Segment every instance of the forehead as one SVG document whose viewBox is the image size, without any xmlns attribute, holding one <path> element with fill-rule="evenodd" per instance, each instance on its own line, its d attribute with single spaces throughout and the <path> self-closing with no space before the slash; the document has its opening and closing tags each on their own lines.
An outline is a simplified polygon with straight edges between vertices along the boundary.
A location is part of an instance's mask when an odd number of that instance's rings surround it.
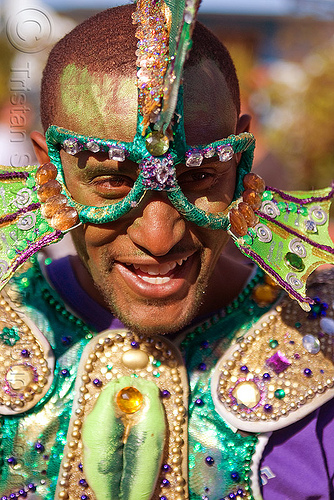
<svg viewBox="0 0 334 500">
<path fill-rule="evenodd" d="M 92 72 L 87 68 L 83 68 L 70 63 L 64 69 L 61 75 L 60 80 L 58 103 L 57 125 L 84 135 L 128 142 L 132 141 L 136 133 L 137 111 L 137 90 L 135 74 L 128 76 L 119 71 L 111 74 Z M 213 61 L 209 60 L 204 60 L 198 64 L 186 69 L 184 75 L 184 117 L 186 137 L 188 145 L 204 144 L 223 138 L 234 132 L 237 120 L 236 111 L 224 77 Z"/>
</svg>

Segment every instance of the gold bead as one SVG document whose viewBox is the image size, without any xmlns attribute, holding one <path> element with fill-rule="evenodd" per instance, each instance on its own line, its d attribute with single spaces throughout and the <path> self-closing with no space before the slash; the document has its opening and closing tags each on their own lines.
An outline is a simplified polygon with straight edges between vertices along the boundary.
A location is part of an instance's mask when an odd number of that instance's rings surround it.
<svg viewBox="0 0 334 500">
<path fill-rule="evenodd" d="M 66 491 L 63 491 L 59 492 L 59 493 L 58 497 L 63 500 L 67 500 L 69 497 L 68 493 Z"/>
<path fill-rule="evenodd" d="M 124 353 L 121 360 L 124 366 L 131 369 L 142 369 L 146 367 L 148 365 L 149 361 L 149 357 L 147 353 L 139 349 L 131 349 L 129 350 L 124 352 Z"/>
</svg>

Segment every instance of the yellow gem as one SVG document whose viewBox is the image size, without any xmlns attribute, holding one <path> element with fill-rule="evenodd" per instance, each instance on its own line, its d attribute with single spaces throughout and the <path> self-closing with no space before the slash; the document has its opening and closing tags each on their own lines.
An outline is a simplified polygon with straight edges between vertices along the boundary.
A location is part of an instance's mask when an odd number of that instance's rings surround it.
<svg viewBox="0 0 334 500">
<path fill-rule="evenodd" d="M 146 148 L 149 153 L 154 156 L 161 156 L 167 152 L 169 148 L 169 139 L 160 132 L 156 131 L 153 131 L 146 136 Z"/>
<path fill-rule="evenodd" d="M 121 411 L 125 413 L 130 414 L 137 412 L 141 408 L 143 401 L 143 396 L 140 391 L 133 387 L 126 387 L 118 392 L 116 400 L 117 404 Z"/>
<path fill-rule="evenodd" d="M 23 391 L 33 382 L 34 378 L 34 374 L 32 370 L 29 366 L 21 365 L 15 365 L 10 367 L 6 374 L 6 379 L 12 390 L 17 391 Z"/>
<path fill-rule="evenodd" d="M 241 382 L 233 389 L 232 394 L 237 401 L 239 405 L 241 404 L 248 408 L 252 408 L 258 404 L 261 398 L 260 390 L 254 382 L 250 381 Z"/>
<path fill-rule="evenodd" d="M 142 369 L 146 367 L 149 361 L 149 357 L 148 354 L 143 351 L 139 349 L 131 349 L 123 353 L 122 359 L 122 363 L 128 368 L 133 369 Z"/>
</svg>

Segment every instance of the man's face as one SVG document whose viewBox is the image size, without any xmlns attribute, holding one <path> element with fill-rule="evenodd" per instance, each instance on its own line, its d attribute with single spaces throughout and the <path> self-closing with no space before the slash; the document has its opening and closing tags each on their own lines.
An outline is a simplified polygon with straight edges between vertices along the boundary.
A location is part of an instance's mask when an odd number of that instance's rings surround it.
<svg viewBox="0 0 334 500">
<path fill-rule="evenodd" d="M 142 202 L 128 214 L 115 222 L 101 225 L 85 224 L 73 231 L 73 238 L 80 257 L 111 310 L 130 328 L 138 332 L 155 333 L 170 333 L 178 330 L 190 322 L 199 310 L 203 313 L 212 311 L 211 296 L 217 294 L 214 270 L 221 251 L 227 240 L 227 232 L 204 229 L 186 221 L 171 204 L 164 192 L 148 192 Z M 64 70 L 62 81 L 62 107 L 56 124 L 81 134 L 125 141 L 132 141 L 136 128 L 137 92 L 134 78 L 89 75 L 87 71 L 71 67 L 70 78 Z M 205 144 L 226 137 L 235 131 L 237 116 L 223 77 L 213 62 L 205 61 L 198 66 L 186 70 L 184 86 L 184 105 L 186 137 L 188 145 Z M 84 204 L 102 206 L 120 200 L 128 193 L 138 174 L 138 165 L 128 160 L 119 163 L 108 159 L 105 154 L 84 152 L 71 156 L 62 151 L 61 155 L 67 188 L 75 200 Z M 195 170 L 182 165 L 176 167 L 179 184 L 190 200 L 210 212 L 221 212 L 228 206 L 234 194 L 236 165 L 235 158 L 224 164 L 214 157 Z M 70 105 L 82 97 L 82 87 L 76 83 L 86 81 L 84 112 Z"/>
</svg>

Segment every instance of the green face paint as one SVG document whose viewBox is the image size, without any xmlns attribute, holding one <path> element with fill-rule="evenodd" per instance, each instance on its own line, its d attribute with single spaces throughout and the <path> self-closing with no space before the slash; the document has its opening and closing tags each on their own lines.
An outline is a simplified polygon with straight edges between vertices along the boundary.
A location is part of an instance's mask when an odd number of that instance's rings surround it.
<svg viewBox="0 0 334 500">
<path fill-rule="evenodd" d="M 112 76 L 108 74 L 93 73 L 86 68 L 81 68 L 72 63 L 65 67 L 60 78 L 60 94 L 61 98 L 60 109 L 63 116 L 59 117 L 60 122 L 65 121 L 69 127 L 79 132 L 92 133 L 101 137 L 108 137 L 112 128 L 113 135 L 116 139 L 121 137 L 131 141 L 136 133 L 137 91 L 135 79 L 114 72 Z"/>
</svg>

